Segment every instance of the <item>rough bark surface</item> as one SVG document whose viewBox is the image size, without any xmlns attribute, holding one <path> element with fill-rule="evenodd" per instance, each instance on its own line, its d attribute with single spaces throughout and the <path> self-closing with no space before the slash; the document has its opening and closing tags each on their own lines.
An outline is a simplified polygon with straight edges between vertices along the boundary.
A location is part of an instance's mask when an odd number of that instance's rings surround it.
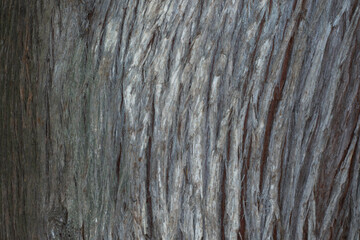
<svg viewBox="0 0 360 240">
<path fill-rule="evenodd" d="M 151 0 L 105 0 L 101 1 L 75 0 L 0 0 L 0 152 L 1 156 L 0 239 L 350 239 L 359 239 L 360 213 L 360 117 L 360 2 L 356 0 L 254 0 Z"/>
</svg>

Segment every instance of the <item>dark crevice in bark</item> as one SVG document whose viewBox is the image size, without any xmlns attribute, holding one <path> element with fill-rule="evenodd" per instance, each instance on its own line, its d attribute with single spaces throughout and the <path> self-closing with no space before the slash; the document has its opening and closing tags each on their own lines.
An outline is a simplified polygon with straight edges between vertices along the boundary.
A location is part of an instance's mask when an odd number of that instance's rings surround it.
<svg viewBox="0 0 360 240">
<path fill-rule="evenodd" d="M 45 142 L 46 153 L 45 166 L 46 176 L 48 181 L 47 182 L 47 188 L 46 201 L 49 205 L 51 190 L 52 190 L 51 186 L 50 175 L 50 164 L 52 152 L 52 139 L 51 128 L 50 101 L 52 93 L 52 80 L 54 56 L 54 46 L 50 46 L 50 48 L 48 51 L 47 56 L 48 74 L 48 78 L 44 88 L 45 96 L 45 108 L 46 112 L 45 121 L 45 133 L 46 137 Z M 54 43 L 54 29 L 52 24 L 50 25 L 51 31 L 50 38 L 50 42 Z"/>
<path fill-rule="evenodd" d="M 297 4 L 297 0 L 294 0 L 293 3 L 292 8 L 292 12 L 294 12 Z"/>
<path fill-rule="evenodd" d="M 303 231 L 302 229 L 303 233 L 303 239 L 306 240 L 308 239 L 308 226 L 309 216 L 310 215 L 306 214 L 305 221 L 304 220 Z"/>
<path fill-rule="evenodd" d="M 264 181 L 264 170 L 266 166 L 266 161 L 268 156 L 271 133 L 275 114 L 276 114 L 278 105 L 281 100 L 283 91 L 289 68 L 289 64 L 290 64 L 293 47 L 294 36 L 292 36 L 289 41 L 286 49 L 283 61 L 281 68 L 281 73 L 279 83 L 275 88 L 273 92 L 273 97 L 269 106 L 269 110 L 267 116 L 266 131 L 265 129 L 263 148 L 261 159 L 260 168 L 260 184 L 259 188 L 262 192 Z"/>
<path fill-rule="evenodd" d="M 147 218 L 148 225 L 148 229 L 146 229 L 150 232 L 148 234 L 150 238 L 152 237 L 153 233 L 153 225 L 154 227 L 153 220 L 152 197 L 151 194 L 151 170 L 152 150 L 152 137 L 154 133 L 155 123 L 155 96 L 153 96 L 152 103 L 152 113 L 150 125 L 150 131 L 151 135 L 149 137 L 146 158 L 147 158 L 146 163 L 146 180 L 145 184 L 146 192 L 146 198 L 147 212 L 148 220 Z"/>
<path fill-rule="evenodd" d="M 221 196 L 220 215 L 220 229 L 221 239 L 226 239 L 225 236 L 225 230 L 226 218 L 225 220 L 226 214 L 226 173 L 227 170 L 226 161 L 225 162 L 223 158 L 224 165 L 223 163 L 223 171 L 221 183 Z"/>
<path fill-rule="evenodd" d="M 50 184 L 51 184 L 50 177 L 50 159 L 52 146 L 51 145 L 51 134 L 50 115 L 50 103 L 49 96 L 47 91 L 50 91 L 47 89 L 45 89 L 46 93 L 45 94 L 45 101 L 46 113 L 45 128 L 46 140 L 45 138 L 46 145 L 45 143 L 46 150 L 45 169 L 45 175 L 47 179 L 47 185 L 46 202 L 49 203 L 50 197 L 50 193 L 51 189 Z"/>
<path fill-rule="evenodd" d="M 171 170 L 171 166 L 172 160 L 171 155 L 172 147 L 172 143 L 170 143 L 169 152 L 167 158 L 167 166 L 165 170 L 165 195 L 166 203 L 168 211 L 170 210 L 170 202 L 169 198 L 170 194 L 170 187 L 168 187 L 172 184 L 169 184 L 169 175 Z"/>
<path fill-rule="evenodd" d="M 272 0 L 269 0 L 268 5 L 268 15 L 272 14 L 271 13 L 272 7 Z"/>
<path fill-rule="evenodd" d="M 172 38 L 170 47 L 167 61 L 166 70 L 166 76 L 165 78 L 168 83 L 170 81 L 171 71 L 172 70 L 171 67 L 173 62 L 173 58 L 172 57 L 174 53 L 174 49 L 176 41 L 177 32 L 176 30 L 173 38 Z M 180 26 L 177 26 L 177 30 L 178 28 Z"/>
<path fill-rule="evenodd" d="M 153 57 L 155 53 L 157 44 L 158 43 L 158 39 L 159 30 L 157 29 L 155 29 L 152 34 L 151 38 L 146 48 L 145 52 L 146 52 L 142 67 L 141 67 L 143 72 L 145 68 L 145 65 L 146 67 L 150 66 L 153 61 Z"/>
<path fill-rule="evenodd" d="M 245 214 L 246 204 L 247 198 L 246 200 L 247 186 L 247 181 L 248 181 L 247 177 L 250 164 L 251 153 L 252 147 L 252 139 L 250 136 L 249 140 L 249 144 L 248 151 L 246 158 L 242 163 L 241 180 L 240 181 L 241 186 L 240 207 L 240 220 L 239 233 L 239 237 L 242 239 L 246 239 L 246 221 Z"/>
<path fill-rule="evenodd" d="M 82 222 L 81 231 L 82 240 L 85 240 L 85 231 L 84 222 Z"/>
<path fill-rule="evenodd" d="M 275 222 L 273 229 L 272 235 L 272 239 L 274 240 L 278 239 L 277 234 L 277 225 Z"/>
<path fill-rule="evenodd" d="M 272 58 L 274 50 L 274 45 L 275 37 L 273 37 L 271 47 L 270 55 L 268 59 L 268 61 L 266 67 L 265 75 L 264 79 L 264 83 L 262 84 L 260 93 L 258 97 L 258 103 L 257 108 L 259 108 L 259 102 L 260 104 L 259 98 L 264 94 L 262 94 L 264 89 L 264 85 L 266 82 L 267 84 L 269 76 L 270 68 L 272 64 Z"/>
<path fill-rule="evenodd" d="M 248 126 L 247 126 L 249 114 L 250 105 L 250 101 L 249 100 L 247 107 L 245 116 L 244 121 L 243 128 L 242 149 L 243 154 L 245 150 L 245 149 L 247 134 L 247 132 Z"/>
<path fill-rule="evenodd" d="M 281 195 L 282 189 L 283 175 L 283 166 L 286 158 L 285 153 L 287 149 L 288 145 L 287 144 L 287 136 L 285 136 L 285 140 L 283 145 L 282 148 L 280 164 L 279 178 L 278 187 L 277 185 L 278 191 L 278 202 L 281 207 Z"/>
<path fill-rule="evenodd" d="M 119 149 L 119 153 L 116 164 L 116 168 L 117 184 L 119 188 L 120 180 L 120 168 L 121 164 L 122 152 L 122 145 L 120 142 Z"/>
<path fill-rule="evenodd" d="M 152 206 L 151 187 L 151 183 L 150 185 L 151 179 L 151 154 L 152 142 L 151 137 L 149 137 L 148 144 L 148 149 L 146 167 L 146 171 L 147 171 L 146 176 L 146 180 L 145 184 L 146 186 L 146 201 L 148 216 L 147 223 L 148 221 L 148 228 L 150 238 L 152 236 L 153 226 L 153 221 Z"/>
<path fill-rule="evenodd" d="M 230 160 L 231 155 L 230 157 L 230 155 L 232 147 L 231 146 L 232 142 L 231 144 L 231 135 L 232 131 L 231 133 L 232 121 L 232 110 L 229 111 L 231 111 L 229 115 L 228 131 L 227 134 L 226 155 L 227 162 L 231 161 Z"/>
</svg>

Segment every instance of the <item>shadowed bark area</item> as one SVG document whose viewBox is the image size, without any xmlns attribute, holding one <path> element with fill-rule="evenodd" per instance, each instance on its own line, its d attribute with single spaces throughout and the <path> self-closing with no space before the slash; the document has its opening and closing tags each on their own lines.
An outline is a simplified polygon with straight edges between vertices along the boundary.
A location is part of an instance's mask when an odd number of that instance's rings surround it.
<svg viewBox="0 0 360 240">
<path fill-rule="evenodd" d="M 113 0 L 0 0 L 0 151 L 1 181 L 0 204 L 0 239 L 350 239 L 360 239 L 360 142 L 360 2 L 356 0 L 285 0 L 181 0 L 177 1 Z"/>
</svg>

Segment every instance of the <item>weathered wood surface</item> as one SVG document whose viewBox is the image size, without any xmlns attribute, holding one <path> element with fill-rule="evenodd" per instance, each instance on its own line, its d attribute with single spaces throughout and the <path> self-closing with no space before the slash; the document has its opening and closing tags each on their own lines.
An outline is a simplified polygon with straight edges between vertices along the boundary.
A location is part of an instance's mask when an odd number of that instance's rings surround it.
<svg viewBox="0 0 360 240">
<path fill-rule="evenodd" d="M 165 0 L 161 1 L 129 0 L 120 1 L 56 0 L 1 0 L 0 11 L 0 135 L 1 170 L 0 217 L 0 239 L 350 239 L 359 239 L 360 213 L 360 188 L 359 183 L 360 145 L 359 141 L 360 121 L 360 2 L 356 0 L 264 0 L 260 1 L 224 0 Z"/>
</svg>

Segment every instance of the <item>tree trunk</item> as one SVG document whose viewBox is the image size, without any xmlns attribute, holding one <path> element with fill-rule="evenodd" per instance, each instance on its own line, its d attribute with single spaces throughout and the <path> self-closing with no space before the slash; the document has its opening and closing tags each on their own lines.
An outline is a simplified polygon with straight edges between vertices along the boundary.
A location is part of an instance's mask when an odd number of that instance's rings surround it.
<svg viewBox="0 0 360 240">
<path fill-rule="evenodd" d="M 360 2 L 356 0 L 287 0 L 247 1 L 239 0 L 122 0 L 0 0 L 0 104 L 0 150 L 1 156 L 0 239 L 298 239 L 359 239 L 360 217 L 360 117 Z"/>
</svg>

